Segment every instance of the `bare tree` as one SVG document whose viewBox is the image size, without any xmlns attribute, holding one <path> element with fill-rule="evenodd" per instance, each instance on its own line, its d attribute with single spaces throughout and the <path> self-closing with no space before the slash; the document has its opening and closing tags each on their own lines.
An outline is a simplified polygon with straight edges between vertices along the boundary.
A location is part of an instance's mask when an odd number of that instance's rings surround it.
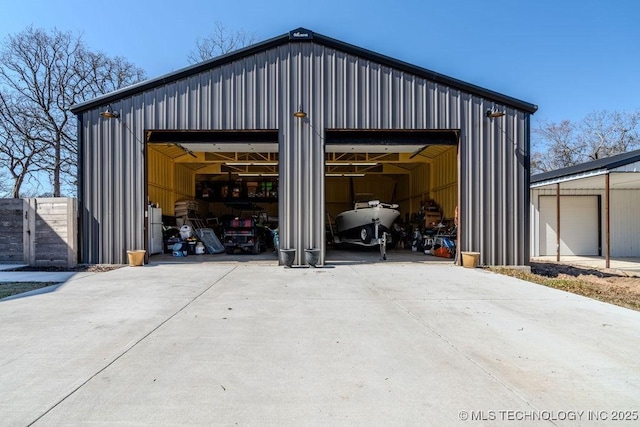
<svg viewBox="0 0 640 427">
<path fill-rule="evenodd" d="M 30 27 L 24 31 L 7 37 L 0 49 L 0 118 L 11 124 L 12 130 L 11 137 L 4 140 L 22 144 L 45 144 L 48 152 L 39 159 L 34 158 L 28 165 L 32 168 L 45 171 L 49 174 L 52 185 L 52 195 L 58 196 L 62 195 L 62 187 L 65 182 L 69 193 L 75 191 L 71 184 L 75 182 L 77 153 L 76 132 L 76 122 L 70 109 L 72 105 L 142 80 L 145 76 L 143 71 L 121 58 L 110 58 L 101 53 L 91 52 L 82 41 L 81 37 L 55 29 L 50 32 Z M 11 120 L 16 116 L 26 116 L 18 120 Z M 35 133 L 31 127 L 37 125 L 38 129 Z"/>
<path fill-rule="evenodd" d="M 221 22 L 217 21 L 214 24 L 213 30 L 210 35 L 204 38 L 198 38 L 196 41 L 196 49 L 190 52 L 187 58 L 191 64 L 197 63 L 222 55 L 249 45 L 253 43 L 257 40 L 257 36 L 242 29 L 234 31 L 227 29 Z"/>
<path fill-rule="evenodd" d="M 575 142 L 575 126 L 568 120 L 563 120 L 561 123 L 555 123 L 543 122 L 538 128 L 534 129 L 534 134 L 538 138 L 534 138 L 531 162 L 531 169 L 535 172 L 542 172 L 552 170 L 579 163 L 581 158 L 580 149 L 576 149 Z"/>
<path fill-rule="evenodd" d="M 29 110 L 29 104 L 17 102 L 9 110 L 12 114 L 0 114 L 0 166 L 10 174 L 12 184 L 9 192 L 5 191 L 10 197 L 17 198 L 22 196 L 21 190 L 25 181 L 42 170 L 42 164 L 49 146 L 42 141 L 40 133 L 41 128 L 37 120 L 34 120 L 35 113 Z M 5 104 L 8 97 L 4 96 Z"/>
<path fill-rule="evenodd" d="M 559 123 L 543 122 L 533 130 L 531 163 L 531 173 L 537 173 L 544 172 L 575 165 L 589 161 L 607 157 L 640 148 L 640 111 L 631 113 L 601 111 L 591 113 L 576 124 L 565 119 Z"/>
<path fill-rule="evenodd" d="M 626 152 L 639 148 L 640 144 L 640 111 L 629 113 L 601 111 L 591 113 L 584 118 L 580 125 L 580 133 L 577 139 L 581 145 L 585 146 L 586 150 L 585 154 L 588 160 L 595 160 L 601 158 L 609 157 L 613 155 Z"/>
</svg>

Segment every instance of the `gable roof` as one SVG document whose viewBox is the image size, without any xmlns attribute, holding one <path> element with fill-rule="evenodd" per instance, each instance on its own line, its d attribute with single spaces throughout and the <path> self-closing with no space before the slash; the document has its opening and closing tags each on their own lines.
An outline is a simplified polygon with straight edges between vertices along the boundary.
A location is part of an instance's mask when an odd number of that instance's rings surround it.
<svg viewBox="0 0 640 427">
<path fill-rule="evenodd" d="M 640 161 L 640 150 L 636 150 L 580 164 L 530 176 L 530 183 L 533 184 L 551 180 L 555 180 L 589 173 L 597 171 L 608 171 L 622 166 Z"/>
<path fill-rule="evenodd" d="M 303 28 L 299 28 L 282 35 L 182 69 L 177 71 L 130 86 L 73 106 L 70 110 L 76 114 L 138 93 L 143 92 L 228 63 L 247 56 L 292 42 L 311 42 L 319 44 L 415 75 L 437 83 L 443 84 L 532 114 L 537 110 L 538 106 L 533 104 L 511 97 L 420 67 L 349 44 L 322 35 Z"/>
</svg>

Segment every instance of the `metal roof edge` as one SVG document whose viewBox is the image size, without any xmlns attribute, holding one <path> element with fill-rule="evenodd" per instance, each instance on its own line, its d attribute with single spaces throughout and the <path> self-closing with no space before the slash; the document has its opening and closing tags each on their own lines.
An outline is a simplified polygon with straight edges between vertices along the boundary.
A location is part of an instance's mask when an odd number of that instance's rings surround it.
<svg viewBox="0 0 640 427">
<path fill-rule="evenodd" d="M 558 177 L 550 178 L 542 181 L 530 182 L 530 188 L 533 189 L 543 187 L 549 185 L 572 181 L 584 178 L 588 178 L 590 177 L 604 175 L 608 173 L 608 169 L 598 169 L 600 170 L 595 170 L 590 173 L 586 173 L 570 175 Z"/>
<path fill-rule="evenodd" d="M 609 157 L 595 160 L 576 165 L 541 173 L 540 174 L 532 175 L 530 179 L 532 184 L 555 179 L 574 176 L 578 174 L 602 169 L 608 171 L 624 165 L 640 161 L 640 149 L 628 152 L 619 154 Z"/>
<path fill-rule="evenodd" d="M 532 114 L 537 111 L 538 106 L 476 85 L 469 83 L 384 55 L 313 32 L 301 27 L 286 33 L 241 49 L 189 66 L 176 71 L 129 86 L 72 106 L 70 110 L 75 114 L 101 105 L 105 105 L 118 100 L 124 97 L 148 90 L 178 80 L 255 53 L 288 43 L 305 43 L 310 42 L 317 43 L 365 58 L 427 79 L 435 82 L 444 84 Z M 306 32 L 312 35 L 305 39 L 298 39 L 291 36 L 297 32 Z"/>
</svg>

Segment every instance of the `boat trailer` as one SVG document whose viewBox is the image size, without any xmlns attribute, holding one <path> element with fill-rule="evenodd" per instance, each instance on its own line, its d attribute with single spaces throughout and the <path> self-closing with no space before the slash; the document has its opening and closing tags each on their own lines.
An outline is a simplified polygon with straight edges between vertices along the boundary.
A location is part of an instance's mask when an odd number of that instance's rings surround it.
<svg viewBox="0 0 640 427">
<path fill-rule="evenodd" d="M 391 234 L 380 229 L 380 218 L 372 218 L 374 234 L 370 241 L 366 243 L 359 239 L 354 239 L 342 238 L 335 233 L 331 221 L 329 221 L 329 226 L 334 245 L 340 245 L 347 244 L 366 247 L 371 247 L 378 245 L 379 247 L 381 260 L 386 260 L 386 243 L 391 241 Z"/>
</svg>

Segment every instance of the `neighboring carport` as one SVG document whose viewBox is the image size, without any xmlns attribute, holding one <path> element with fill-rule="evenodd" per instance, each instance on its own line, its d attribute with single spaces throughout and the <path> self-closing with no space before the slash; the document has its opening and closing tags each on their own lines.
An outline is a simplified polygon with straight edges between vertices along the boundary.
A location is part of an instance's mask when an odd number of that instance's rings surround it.
<svg viewBox="0 0 640 427">
<path fill-rule="evenodd" d="M 610 267 L 611 257 L 640 257 L 640 221 L 636 213 L 640 211 L 640 149 L 607 158 L 532 176 L 531 180 L 532 256 L 555 255 L 558 263 L 562 256 L 604 256 L 606 269 Z"/>
</svg>

